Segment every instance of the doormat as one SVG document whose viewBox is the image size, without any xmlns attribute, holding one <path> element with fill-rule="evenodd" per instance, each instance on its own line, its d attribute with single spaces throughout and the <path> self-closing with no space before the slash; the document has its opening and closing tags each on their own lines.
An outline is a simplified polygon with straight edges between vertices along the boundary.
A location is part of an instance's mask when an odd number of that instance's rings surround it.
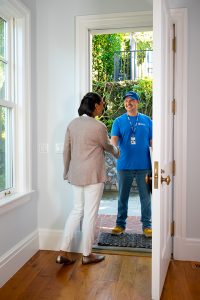
<svg viewBox="0 0 200 300">
<path fill-rule="evenodd" d="M 140 249 L 152 249 L 152 238 L 148 238 L 144 236 L 146 235 L 140 234 L 129 233 L 125 233 L 118 235 L 112 235 L 111 233 L 105 232 L 101 232 L 98 239 L 97 245 L 100 246 L 119 247 L 135 248 Z"/>
</svg>

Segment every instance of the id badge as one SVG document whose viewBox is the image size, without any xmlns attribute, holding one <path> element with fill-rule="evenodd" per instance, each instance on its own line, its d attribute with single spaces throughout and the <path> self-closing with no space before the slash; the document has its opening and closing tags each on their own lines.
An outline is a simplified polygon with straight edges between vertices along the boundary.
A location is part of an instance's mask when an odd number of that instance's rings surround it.
<svg viewBox="0 0 200 300">
<path fill-rule="evenodd" d="M 136 144 L 136 140 L 134 136 L 131 136 L 131 140 L 130 141 L 132 145 L 135 144 Z"/>
</svg>

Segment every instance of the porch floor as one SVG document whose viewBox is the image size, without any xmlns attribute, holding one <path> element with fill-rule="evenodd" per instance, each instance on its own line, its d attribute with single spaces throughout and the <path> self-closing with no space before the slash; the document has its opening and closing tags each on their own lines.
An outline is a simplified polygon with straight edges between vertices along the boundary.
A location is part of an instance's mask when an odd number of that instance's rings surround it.
<svg viewBox="0 0 200 300">
<path fill-rule="evenodd" d="M 110 232 L 115 225 L 117 213 L 117 192 L 115 191 L 105 191 L 102 198 L 99 209 L 97 221 L 96 220 L 95 234 L 94 245 L 97 245 L 98 237 L 101 231 L 102 232 Z M 140 204 L 139 195 L 134 193 L 130 195 L 128 209 L 128 216 L 127 221 L 126 232 L 133 233 L 142 233 L 142 225 L 140 221 Z"/>
</svg>

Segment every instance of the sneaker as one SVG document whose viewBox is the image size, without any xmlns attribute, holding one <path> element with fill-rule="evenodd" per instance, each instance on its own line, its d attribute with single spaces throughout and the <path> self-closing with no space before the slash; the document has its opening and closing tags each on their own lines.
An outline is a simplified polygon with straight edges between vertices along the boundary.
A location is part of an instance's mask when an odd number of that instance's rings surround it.
<svg viewBox="0 0 200 300">
<path fill-rule="evenodd" d="M 125 229 L 117 225 L 118 226 L 115 226 L 112 230 L 111 234 L 114 235 L 118 235 L 122 234 L 125 230 Z"/>
<path fill-rule="evenodd" d="M 143 232 L 146 237 L 152 237 L 152 229 L 150 228 L 144 228 Z"/>
</svg>

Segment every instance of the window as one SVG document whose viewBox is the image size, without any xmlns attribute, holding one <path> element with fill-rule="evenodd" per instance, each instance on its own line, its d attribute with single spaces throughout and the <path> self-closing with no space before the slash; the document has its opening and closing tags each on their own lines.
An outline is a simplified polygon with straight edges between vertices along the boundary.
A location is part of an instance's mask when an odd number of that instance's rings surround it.
<svg viewBox="0 0 200 300">
<path fill-rule="evenodd" d="M 30 113 L 29 109 L 30 93 L 30 77 L 29 48 L 30 50 L 29 35 L 29 13 L 23 5 L 17 2 L 5 1 L 0 7 L 0 206 L 6 202 L 1 199 L 9 198 L 13 200 L 13 196 L 27 193 L 31 191 L 30 176 Z"/>
<path fill-rule="evenodd" d="M 11 35 L 12 30 L 11 29 L 13 25 L 12 21 L 8 22 L 1 18 L 0 19 L 0 192 L 5 191 L 14 187 L 13 176 L 13 133 L 12 128 L 14 112 L 14 99 L 12 99 L 12 95 L 14 92 L 11 82 L 12 74 L 13 72 L 11 64 L 11 56 L 14 56 L 10 49 L 14 49 L 14 40 L 12 34 Z"/>
</svg>

